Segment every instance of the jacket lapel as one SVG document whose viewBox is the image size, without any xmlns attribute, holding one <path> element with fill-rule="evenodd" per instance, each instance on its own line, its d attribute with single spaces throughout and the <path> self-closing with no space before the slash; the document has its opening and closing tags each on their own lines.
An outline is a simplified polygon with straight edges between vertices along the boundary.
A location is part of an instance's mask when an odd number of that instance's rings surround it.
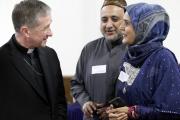
<svg viewBox="0 0 180 120">
<path fill-rule="evenodd" d="M 45 84 L 47 88 L 47 95 L 49 96 L 47 96 L 49 99 L 52 106 L 53 104 L 53 98 L 54 98 L 53 96 L 55 91 L 53 91 L 53 85 L 54 87 L 53 83 L 53 79 L 54 79 L 52 75 L 53 75 L 53 70 L 51 70 L 50 62 L 51 62 L 49 58 L 45 52 L 45 50 L 44 50 L 45 48 L 38 48 L 39 57 L 41 65 L 45 78 Z"/>
<path fill-rule="evenodd" d="M 24 79 L 25 80 L 29 83 L 37 94 L 46 102 L 48 102 L 46 98 L 39 88 L 39 87 L 36 80 L 34 76 L 34 74 L 31 68 L 30 69 L 30 64 L 26 61 L 22 54 L 16 49 L 12 42 L 13 41 L 10 41 L 11 49 L 12 47 L 11 53 L 12 63 L 14 66 Z"/>
</svg>

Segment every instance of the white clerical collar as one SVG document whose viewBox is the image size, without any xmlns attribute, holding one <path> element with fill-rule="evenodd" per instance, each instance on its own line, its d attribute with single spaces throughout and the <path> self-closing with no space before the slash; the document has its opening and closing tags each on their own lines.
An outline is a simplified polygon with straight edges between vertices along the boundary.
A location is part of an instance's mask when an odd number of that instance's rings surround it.
<svg viewBox="0 0 180 120">
<path fill-rule="evenodd" d="M 29 54 L 33 52 L 34 51 L 34 47 L 33 49 L 28 49 L 27 53 Z"/>
</svg>

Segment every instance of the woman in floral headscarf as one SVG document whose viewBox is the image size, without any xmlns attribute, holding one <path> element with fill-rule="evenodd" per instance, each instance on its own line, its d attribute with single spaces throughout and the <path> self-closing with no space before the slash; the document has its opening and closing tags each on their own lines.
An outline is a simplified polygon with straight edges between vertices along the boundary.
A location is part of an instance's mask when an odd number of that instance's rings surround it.
<svg viewBox="0 0 180 120">
<path fill-rule="evenodd" d="M 180 75 L 177 61 L 174 54 L 168 49 L 163 46 L 163 42 L 168 34 L 169 28 L 169 18 L 164 8 L 158 5 L 142 3 L 138 3 L 127 7 L 126 12 L 124 18 L 123 25 L 119 27 L 123 32 L 124 38 L 122 42 L 129 45 L 127 54 L 126 54 L 123 65 L 121 68 L 120 74 L 117 83 L 117 95 L 126 101 L 127 106 L 123 107 L 115 108 L 108 111 L 109 117 L 111 119 L 118 119 L 123 120 L 128 119 L 151 120 L 169 120 L 180 119 Z"/>
</svg>

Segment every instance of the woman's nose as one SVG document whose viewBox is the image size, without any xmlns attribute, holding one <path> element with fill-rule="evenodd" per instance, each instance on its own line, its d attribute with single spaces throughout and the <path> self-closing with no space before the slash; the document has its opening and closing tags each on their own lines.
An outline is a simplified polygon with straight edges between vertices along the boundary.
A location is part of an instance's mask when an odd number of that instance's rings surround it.
<svg viewBox="0 0 180 120">
<path fill-rule="evenodd" d="M 123 20 L 119 27 L 119 30 L 124 31 L 125 29 L 125 24 Z"/>
</svg>

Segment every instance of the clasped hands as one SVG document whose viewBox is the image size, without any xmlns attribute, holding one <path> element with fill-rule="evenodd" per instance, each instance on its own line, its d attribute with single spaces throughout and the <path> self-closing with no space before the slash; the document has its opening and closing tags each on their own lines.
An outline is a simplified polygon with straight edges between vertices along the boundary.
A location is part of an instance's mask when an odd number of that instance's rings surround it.
<svg viewBox="0 0 180 120">
<path fill-rule="evenodd" d="M 86 102 L 83 106 L 83 110 L 84 114 L 87 118 L 97 117 L 101 120 L 127 120 L 128 118 L 128 107 L 124 106 L 126 107 L 122 107 L 114 108 L 113 105 L 107 106 L 103 104 L 99 104 L 91 101 Z"/>
</svg>

